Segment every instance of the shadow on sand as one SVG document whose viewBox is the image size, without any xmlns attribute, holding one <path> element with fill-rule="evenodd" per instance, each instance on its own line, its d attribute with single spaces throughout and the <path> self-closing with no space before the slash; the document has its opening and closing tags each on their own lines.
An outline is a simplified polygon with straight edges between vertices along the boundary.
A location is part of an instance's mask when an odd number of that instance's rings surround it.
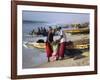
<svg viewBox="0 0 100 80">
<path fill-rule="evenodd" d="M 74 58 L 74 60 L 80 59 L 86 57 L 85 55 L 82 55 L 84 51 L 88 51 L 88 49 L 80 50 L 82 49 L 68 49 L 66 50 L 65 51 L 65 59 L 72 58 Z"/>
</svg>

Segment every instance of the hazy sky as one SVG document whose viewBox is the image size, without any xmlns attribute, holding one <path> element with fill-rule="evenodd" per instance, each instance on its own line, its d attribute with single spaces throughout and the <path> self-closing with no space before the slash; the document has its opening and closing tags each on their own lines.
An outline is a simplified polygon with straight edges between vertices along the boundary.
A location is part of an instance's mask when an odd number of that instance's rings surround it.
<svg viewBox="0 0 100 80">
<path fill-rule="evenodd" d="M 28 11 L 23 11 L 22 15 L 23 14 L 22 16 L 23 20 L 32 21 L 45 21 L 46 22 L 58 24 L 59 23 L 60 24 L 64 23 L 65 24 L 78 23 L 90 22 L 89 21 L 90 17 L 89 14 L 83 13 L 84 14 L 80 13 L 82 14 L 78 13 L 69 13 L 65 12 L 67 13 L 55 12 L 57 13 L 53 12 L 42 12 Z"/>
</svg>

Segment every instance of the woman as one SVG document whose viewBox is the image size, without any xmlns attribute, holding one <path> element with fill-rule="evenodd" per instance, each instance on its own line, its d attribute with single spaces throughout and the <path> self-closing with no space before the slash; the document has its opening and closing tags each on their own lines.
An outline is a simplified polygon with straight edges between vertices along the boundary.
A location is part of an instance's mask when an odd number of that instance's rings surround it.
<svg viewBox="0 0 100 80">
<path fill-rule="evenodd" d="M 48 61 L 49 63 L 50 61 L 50 57 L 52 56 L 53 50 L 51 45 L 53 41 L 53 34 L 52 29 L 53 28 L 49 27 L 48 36 L 47 35 L 46 46 L 46 50 Z"/>
</svg>

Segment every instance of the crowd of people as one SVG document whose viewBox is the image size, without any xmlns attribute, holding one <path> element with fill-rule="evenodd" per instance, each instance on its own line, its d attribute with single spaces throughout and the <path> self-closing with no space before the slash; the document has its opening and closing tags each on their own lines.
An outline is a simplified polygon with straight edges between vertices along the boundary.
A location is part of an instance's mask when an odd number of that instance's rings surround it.
<svg viewBox="0 0 100 80">
<path fill-rule="evenodd" d="M 52 27 L 49 27 L 49 29 L 46 42 L 46 50 L 48 61 L 48 62 L 58 60 L 63 60 L 64 58 L 65 47 L 66 45 L 65 46 L 66 40 L 66 36 L 64 32 L 61 28 L 62 27 L 57 28 L 55 32 L 53 28 L 52 30 Z M 59 37 L 59 39 L 55 40 L 54 39 L 54 33 L 57 32 Z"/>
<path fill-rule="evenodd" d="M 44 27 L 38 27 L 36 32 L 34 29 L 33 29 L 31 33 L 33 36 L 33 34 L 38 35 L 40 35 L 47 36 L 48 32 L 48 30 Z"/>
</svg>

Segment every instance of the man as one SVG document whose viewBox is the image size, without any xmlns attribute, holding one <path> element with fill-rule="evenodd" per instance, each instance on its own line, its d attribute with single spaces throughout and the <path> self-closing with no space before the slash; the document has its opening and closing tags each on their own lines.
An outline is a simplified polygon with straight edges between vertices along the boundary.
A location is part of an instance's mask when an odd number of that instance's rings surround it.
<svg viewBox="0 0 100 80">
<path fill-rule="evenodd" d="M 50 57 L 52 56 L 53 50 L 51 45 L 53 41 L 53 36 L 52 29 L 53 28 L 49 27 L 48 36 L 47 35 L 46 46 L 46 52 L 48 60 L 49 63 L 50 61 Z"/>
<path fill-rule="evenodd" d="M 58 56 L 58 59 L 62 60 L 63 58 L 64 60 L 64 55 L 66 44 L 66 35 L 62 29 L 61 28 L 60 26 L 58 29 L 60 37 L 59 39 L 59 43 L 58 54 L 57 52 Z"/>
</svg>

